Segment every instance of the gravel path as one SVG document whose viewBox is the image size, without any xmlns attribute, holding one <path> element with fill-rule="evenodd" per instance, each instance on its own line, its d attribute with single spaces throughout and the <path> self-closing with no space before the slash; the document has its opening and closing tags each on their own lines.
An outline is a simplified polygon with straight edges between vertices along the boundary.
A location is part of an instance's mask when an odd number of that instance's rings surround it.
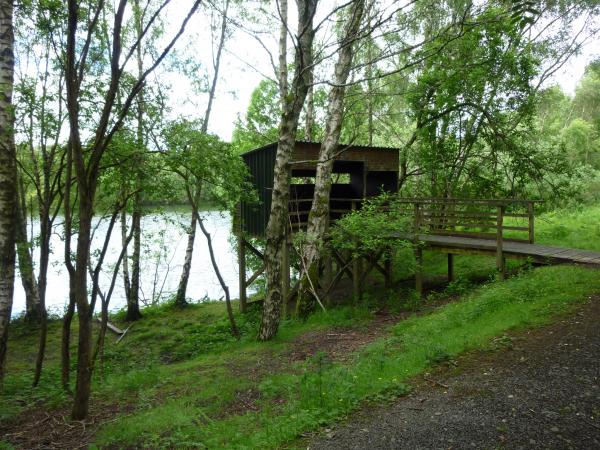
<svg viewBox="0 0 600 450">
<path fill-rule="evenodd" d="M 411 394 L 390 406 L 374 408 L 362 411 L 337 428 L 327 430 L 310 444 L 309 449 L 580 449 L 590 450 L 600 449 L 600 298 L 594 298 L 569 317 L 552 325 L 525 333 L 516 334 L 496 340 L 499 351 L 477 352 L 456 359 L 455 366 L 437 369 L 419 381 Z"/>
</svg>

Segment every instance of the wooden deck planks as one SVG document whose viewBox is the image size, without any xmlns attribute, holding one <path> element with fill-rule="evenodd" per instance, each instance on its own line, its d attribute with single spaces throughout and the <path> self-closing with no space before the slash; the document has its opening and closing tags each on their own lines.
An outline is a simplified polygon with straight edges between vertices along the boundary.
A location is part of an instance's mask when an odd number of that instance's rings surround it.
<svg viewBox="0 0 600 450">
<path fill-rule="evenodd" d="M 581 249 L 575 249 L 517 242 L 505 241 L 503 244 L 503 251 L 508 256 L 529 257 L 567 262 L 587 264 L 600 266 L 600 252 Z M 496 251 L 496 241 L 491 239 L 475 238 L 456 236 L 428 234 L 418 234 L 418 240 L 431 247 L 455 248 L 460 249 L 479 251 L 487 253 Z M 400 239 L 413 240 L 414 235 L 405 233 L 396 233 L 393 237 Z"/>
</svg>

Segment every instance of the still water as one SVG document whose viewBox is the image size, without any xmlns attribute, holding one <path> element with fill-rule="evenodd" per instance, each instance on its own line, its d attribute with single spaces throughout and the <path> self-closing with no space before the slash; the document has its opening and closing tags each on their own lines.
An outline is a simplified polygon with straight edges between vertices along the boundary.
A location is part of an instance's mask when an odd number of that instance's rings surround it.
<svg viewBox="0 0 600 450">
<path fill-rule="evenodd" d="M 168 212 L 147 214 L 142 219 L 141 276 L 141 286 L 140 297 L 144 305 L 167 299 L 176 292 L 184 259 L 187 240 L 186 227 L 189 223 L 190 213 L 172 211 Z M 215 256 L 232 298 L 238 298 L 237 254 L 231 238 L 231 218 L 228 212 L 210 211 L 201 212 L 207 230 L 211 234 Z M 186 295 L 194 301 L 209 299 L 217 300 L 223 298 L 224 294 L 211 265 L 206 240 L 198 227 L 196 237 L 191 271 Z M 64 243 L 62 237 L 62 219 L 58 218 L 56 232 L 52 235 L 51 244 L 52 252 L 50 260 L 46 301 L 48 312 L 62 314 L 68 302 L 68 273 L 64 265 Z M 107 292 L 113 269 L 121 249 L 121 230 L 118 222 L 112 234 L 100 281 L 102 291 Z M 95 220 L 96 229 L 92 247 L 92 261 L 96 259 L 95 254 L 99 253 L 108 227 L 108 220 Z M 114 311 L 126 305 L 122 275 L 119 274 L 110 303 L 110 309 Z M 13 316 L 17 316 L 25 310 L 25 297 L 18 271 L 15 280 L 15 294 L 13 308 Z M 31 231 L 35 239 L 39 230 L 39 223 L 34 221 Z M 38 261 L 39 255 L 34 249 L 34 261 Z M 71 247 L 77 246 L 75 240 Z"/>
</svg>

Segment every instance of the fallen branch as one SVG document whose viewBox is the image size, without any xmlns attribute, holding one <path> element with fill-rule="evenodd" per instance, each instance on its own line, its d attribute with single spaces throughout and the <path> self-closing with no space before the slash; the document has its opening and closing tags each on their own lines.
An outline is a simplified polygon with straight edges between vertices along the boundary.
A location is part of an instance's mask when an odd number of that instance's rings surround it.
<svg viewBox="0 0 600 450">
<path fill-rule="evenodd" d="M 125 336 L 129 330 L 133 325 L 134 324 L 131 324 L 122 332 L 121 336 L 117 339 L 116 344 L 119 344 L 120 342 Z"/>
</svg>

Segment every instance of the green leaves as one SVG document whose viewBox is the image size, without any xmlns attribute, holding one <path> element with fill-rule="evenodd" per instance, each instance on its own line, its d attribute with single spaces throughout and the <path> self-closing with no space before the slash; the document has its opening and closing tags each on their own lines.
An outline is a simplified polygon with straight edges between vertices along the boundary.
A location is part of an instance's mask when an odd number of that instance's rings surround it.
<svg viewBox="0 0 600 450">
<path fill-rule="evenodd" d="M 526 1 L 519 1 L 515 2 L 511 9 L 511 18 L 514 24 L 517 24 L 522 31 L 526 26 L 535 24 L 535 18 L 542 13 L 536 8 L 537 2 L 528 0 Z"/>
<path fill-rule="evenodd" d="M 338 220 L 331 230 L 331 237 L 334 247 L 345 250 L 349 250 L 355 253 L 365 253 L 376 252 L 388 248 L 390 244 L 390 236 L 396 233 L 405 232 L 410 229 L 412 222 L 412 216 L 405 214 L 405 210 L 388 194 L 384 194 L 376 198 L 364 202 L 362 208 L 345 216 Z M 398 242 L 399 247 L 403 245 Z"/>
<path fill-rule="evenodd" d="M 193 191 L 203 188 L 205 195 L 225 208 L 231 208 L 242 199 L 251 199 L 252 189 L 247 179 L 247 170 L 241 158 L 235 154 L 231 145 L 222 141 L 217 136 L 201 132 L 201 125 L 196 121 L 181 120 L 170 123 L 163 136 L 167 149 L 161 154 L 164 159 L 166 169 L 177 175 L 181 183 Z"/>
</svg>

